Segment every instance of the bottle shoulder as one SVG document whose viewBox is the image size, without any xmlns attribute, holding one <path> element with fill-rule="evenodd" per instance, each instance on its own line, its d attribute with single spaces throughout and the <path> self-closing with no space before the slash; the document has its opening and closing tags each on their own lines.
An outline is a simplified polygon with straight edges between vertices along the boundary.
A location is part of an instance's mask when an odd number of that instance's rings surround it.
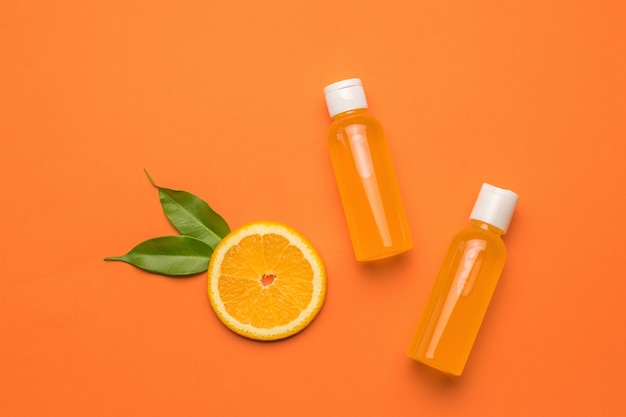
<svg viewBox="0 0 626 417">
<path fill-rule="evenodd" d="M 346 114 L 340 115 L 333 120 L 330 127 L 331 130 L 336 130 L 350 125 L 357 124 L 369 125 L 377 129 L 382 130 L 382 126 L 379 120 L 374 116 L 369 113 L 365 112 L 347 112 Z"/>
<path fill-rule="evenodd" d="M 480 240 L 485 242 L 487 247 L 500 252 L 506 255 L 506 247 L 504 242 L 500 235 L 476 226 L 470 226 L 463 229 L 456 234 L 453 239 L 453 245 L 457 245 L 462 243 L 466 243 L 473 240 Z"/>
</svg>

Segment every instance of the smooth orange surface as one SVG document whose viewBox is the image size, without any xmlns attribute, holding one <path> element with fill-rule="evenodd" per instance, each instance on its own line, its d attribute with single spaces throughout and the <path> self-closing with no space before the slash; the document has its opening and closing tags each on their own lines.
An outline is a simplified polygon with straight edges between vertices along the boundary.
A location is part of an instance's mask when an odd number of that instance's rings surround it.
<svg viewBox="0 0 626 417">
<path fill-rule="evenodd" d="M 626 415 L 626 274 L 623 269 L 626 223 L 626 11 L 619 1 L 434 1 L 340 2 L 92 1 L 4 2 L 0 7 L 0 109 L 2 250 L 0 254 L 0 414 L 8 416 L 177 416 L 211 415 L 304 416 L 433 416 Z M 187 190 L 204 198 L 235 227 L 254 220 L 276 220 L 296 228 L 314 244 L 325 261 L 329 282 L 326 304 L 314 323 L 298 336 L 276 343 L 254 342 L 233 334 L 218 321 L 207 300 L 205 275 L 181 280 L 154 276 L 122 263 L 104 263 L 103 257 L 121 254 L 146 238 L 172 233 L 143 168 L 162 186 Z M 452 235 L 468 224 L 467 217 L 482 181 L 516 191 L 521 198 L 506 239 L 508 261 L 462 378 L 444 377 L 408 358 L 405 353 Z M 414 241 L 414 249 L 390 262 L 361 266 L 354 259 L 325 142 L 329 121 L 321 88 L 347 77 L 362 77 L 372 112 L 385 127 Z"/>
</svg>

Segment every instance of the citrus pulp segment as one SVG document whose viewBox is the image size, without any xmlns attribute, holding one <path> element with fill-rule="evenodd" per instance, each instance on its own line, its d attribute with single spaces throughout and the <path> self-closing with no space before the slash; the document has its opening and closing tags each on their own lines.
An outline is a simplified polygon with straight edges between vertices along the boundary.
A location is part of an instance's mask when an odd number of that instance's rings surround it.
<svg viewBox="0 0 626 417">
<path fill-rule="evenodd" d="M 213 253 L 208 267 L 208 295 L 212 307 L 222 322 L 233 331 L 245 337 L 260 340 L 275 340 L 285 338 L 301 331 L 315 318 L 323 304 L 326 292 L 326 274 L 321 259 L 310 243 L 292 228 L 276 222 L 254 222 L 233 231 L 218 244 Z"/>
</svg>

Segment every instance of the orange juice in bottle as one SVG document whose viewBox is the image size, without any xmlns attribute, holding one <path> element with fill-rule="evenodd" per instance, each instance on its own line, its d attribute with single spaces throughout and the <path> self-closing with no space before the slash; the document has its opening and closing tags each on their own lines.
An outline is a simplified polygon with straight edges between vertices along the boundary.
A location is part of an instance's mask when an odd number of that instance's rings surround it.
<svg viewBox="0 0 626 417">
<path fill-rule="evenodd" d="M 450 374 L 458 376 L 462 373 L 498 281 L 506 259 L 506 249 L 501 237 L 507 230 L 518 199 L 517 193 L 487 184 L 483 184 L 470 217 L 472 224 L 453 238 L 409 348 L 408 355 L 415 360 Z"/>
<path fill-rule="evenodd" d="M 367 112 L 367 103 L 361 81 L 354 78 L 337 82 L 327 86 L 324 90 L 329 113 L 332 120 L 328 138 L 330 155 L 355 255 L 358 261 L 370 261 L 388 257 L 410 250 L 412 241 L 396 178 L 386 140 L 381 124 Z"/>
</svg>

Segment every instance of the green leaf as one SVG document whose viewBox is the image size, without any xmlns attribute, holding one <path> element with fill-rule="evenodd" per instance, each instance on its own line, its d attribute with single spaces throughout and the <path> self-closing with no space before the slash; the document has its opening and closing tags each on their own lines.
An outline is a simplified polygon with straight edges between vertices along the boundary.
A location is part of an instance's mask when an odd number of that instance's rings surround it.
<svg viewBox="0 0 626 417">
<path fill-rule="evenodd" d="M 174 190 L 161 187 L 154 182 L 146 170 L 146 174 L 151 183 L 158 189 L 162 207 L 166 216 L 177 231 L 183 235 L 194 237 L 203 241 L 213 248 L 230 232 L 230 228 L 224 219 L 217 213 L 204 201 L 198 197 L 185 191 Z"/>
<path fill-rule="evenodd" d="M 204 272 L 208 269 L 208 263 L 213 250 L 208 244 L 195 238 L 187 236 L 164 236 L 147 240 L 137 245 L 129 252 L 123 256 L 107 257 L 104 261 L 120 261 L 125 262 L 152 273 L 174 276 L 192 275 Z"/>
</svg>

